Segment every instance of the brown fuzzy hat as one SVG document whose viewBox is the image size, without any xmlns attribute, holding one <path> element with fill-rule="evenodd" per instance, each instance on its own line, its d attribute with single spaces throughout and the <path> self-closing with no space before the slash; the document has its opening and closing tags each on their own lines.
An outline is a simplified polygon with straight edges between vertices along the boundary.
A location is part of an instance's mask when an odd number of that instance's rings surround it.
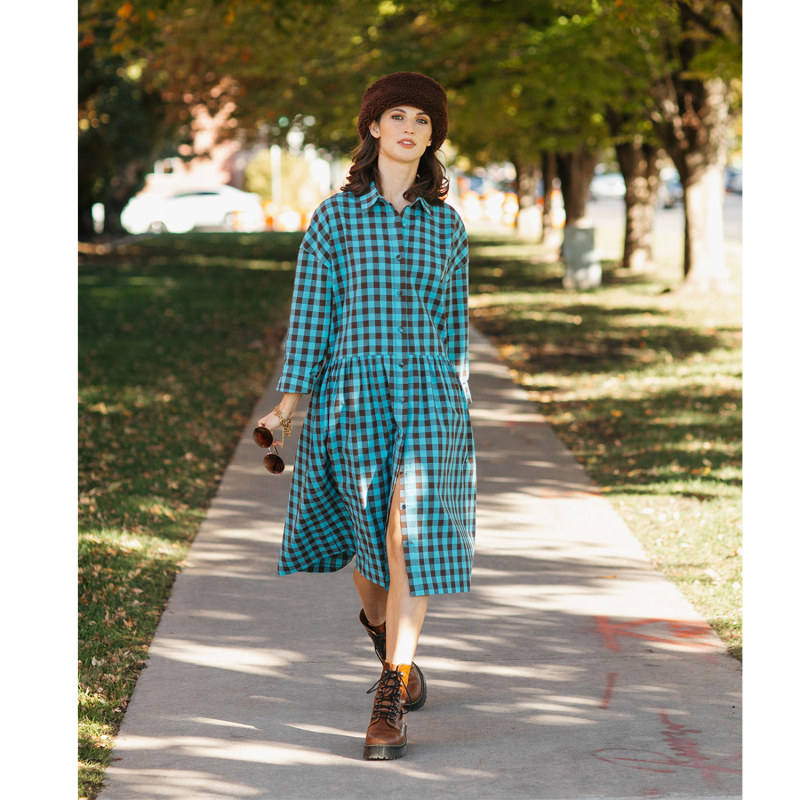
<svg viewBox="0 0 800 800">
<path fill-rule="evenodd" d="M 422 110 L 430 116 L 432 127 L 432 140 L 431 147 L 434 152 L 440 148 L 446 137 L 448 128 L 447 101 L 445 90 L 438 82 L 420 73 L 410 72 L 397 72 L 381 78 L 368 87 L 363 96 L 358 122 L 358 131 L 363 141 L 369 134 L 369 125 L 389 107 L 404 105 L 412 106 Z"/>
</svg>

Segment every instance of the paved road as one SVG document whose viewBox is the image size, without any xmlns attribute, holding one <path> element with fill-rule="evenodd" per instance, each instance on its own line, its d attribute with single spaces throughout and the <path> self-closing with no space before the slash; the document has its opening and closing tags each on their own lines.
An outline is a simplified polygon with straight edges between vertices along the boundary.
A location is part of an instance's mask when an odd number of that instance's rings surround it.
<svg viewBox="0 0 800 800">
<path fill-rule="evenodd" d="M 657 262 L 674 265 L 676 280 L 682 276 L 684 237 L 684 207 L 680 204 L 671 209 L 657 209 L 654 224 L 654 257 Z M 624 239 L 624 201 L 615 199 L 602 199 L 587 204 L 587 215 L 596 227 L 597 244 L 603 258 L 616 259 L 621 258 Z M 723 205 L 723 229 L 725 241 L 725 264 L 735 277 L 740 275 L 742 266 L 742 195 L 726 194 Z"/>
<path fill-rule="evenodd" d="M 591 202 L 587 206 L 588 216 L 599 225 L 613 226 L 624 230 L 624 201 L 616 199 L 603 199 Z M 726 241 L 742 243 L 742 195 L 726 194 L 723 203 L 723 218 L 724 234 Z M 682 204 L 678 204 L 672 209 L 656 209 L 655 227 L 658 233 L 668 236 L 676 236 L 682 240 L 684 219 L 684 209 Z"/>
</svg>

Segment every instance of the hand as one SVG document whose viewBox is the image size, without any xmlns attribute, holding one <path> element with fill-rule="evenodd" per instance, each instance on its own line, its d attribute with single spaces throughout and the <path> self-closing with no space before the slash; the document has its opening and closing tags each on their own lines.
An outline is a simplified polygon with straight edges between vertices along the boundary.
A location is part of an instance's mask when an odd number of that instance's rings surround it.
<svg viewBox="0 0 800 800">
<path fill-rule="evenodd" d="M 299 393 L 286 393 L 277 407 L 280 411 L 285 420 L 290 421 L 296 409 L 299 400 L 301 396 Z M 279 416 L 272 410 L 258 420 L 257 424 L 266 428 L 272 431 L 279 429 L 283 430 L 281 425 Z M 274 444 L 281 444 L 284 438 L 281 434 L 281 441 Z"/>
<path fill-rule="evenodd" d="M 268 429 L 271 431 L 282 430 L 278 416 L 272 411 L 258 420 L 257 425 Z M 280 445 L 282 442 L 275 437 L 275 444 Z"/>
</svg>

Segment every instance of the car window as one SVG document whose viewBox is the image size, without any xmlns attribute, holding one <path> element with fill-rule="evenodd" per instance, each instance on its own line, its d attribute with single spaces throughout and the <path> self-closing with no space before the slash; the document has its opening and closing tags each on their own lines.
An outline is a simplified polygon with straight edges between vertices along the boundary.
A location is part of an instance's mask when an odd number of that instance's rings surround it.
<svg viewBox="0 0 800 800">
<path fill-rule="evenodd" d="M 191 197 L 218 196 L 219 196 L 219 192 L 207 191 L 198 191 L 194 192 L 187 192 L 174 195 L 173 196 L 175 199 Z"/>
</svg>

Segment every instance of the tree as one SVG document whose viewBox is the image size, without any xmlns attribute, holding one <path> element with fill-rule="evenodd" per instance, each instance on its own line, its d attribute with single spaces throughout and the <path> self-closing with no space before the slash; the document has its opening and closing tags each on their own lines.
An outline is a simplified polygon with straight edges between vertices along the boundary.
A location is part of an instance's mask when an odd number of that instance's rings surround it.
<svg viewBox="0 0 800 800">
<path fill-rule="evenodd" d="M 128 1 L 117 11 L 118 0 L 86 0 L 82 5 L 82 32 L 90 38 L 107 15 L 117 16 L 106 47 L 129 62 L 148 64 L 143 79 L 147 88 L 159 91 L 166 101 L 183 110 L 183 120 L 187 121 L 187 110 L 202 104 L 212 116 L 233 102 L 236 109 L 229 126 L 220 133 L 249 143 L 281 140 L 295 119 L 305 126 L 312 117 L 316 134 L 334 143 L 340 136 L 339 126 L 346 113 L 351 145 L 364 77 L 376 55 L 365 45 L 375 38 L 375 27 L 384 15 L 382 4 L 368 0 L 332 0 L 326 3 L 309 3 L 296 0 L 140 0 L 134 5 Z M 357 93 L 357 100 L 346 109 L 342 101 Z"/>
<path fill-rule="evenodd" d="M 128 198 L 141 188 L 154 160 L 163 155 L 172 154 L 180 138 L 180 121 L 169 109 L 160 93 L 143 85 L 141 67 L 130 63 L 104 46 L 109 34 L 110 24 L 97 24 L 92 38 L 82 38 L 78 53 L 78 238 L 85 239 L 93 237 L 92 207 L 96 202 L 105 205 L 106 229 L 120 231 L 119 216 Z"/>
<path fill-rule="evenodd" d="M 636 111 L 636 103 L 623 93 L 616 107 L 607 106 L 605 114 L 620 171 L 625 181 L 625 224 L 623 253 L 621 267 L 636 272 L 648 272 L 654 267 L 653 252 L 655 214 L 661 180 L 660 169 L 663 158 L 663 151 L 658 142 L 649 120 Z"/>
<path fill-rule="evenodd" d="M 618 142 L 615 146 L 616 157 L 625 181 L 625 227 L 623 253 L 621 266 L 634 272 L 647 272 L 653 268 L 654 220 L 660 182 L 660 150 L 644 133 Z"/>
<path fill-rule="evenodd" d="M 593 84 L 577 54 L 592 49 L 591 16 L 564 13 L 567 4 L 543 0 L 523 4 L 473 0 L 469 2 L 405 3 L 407 12 L 414 6 L 415 32 L 423 29 L 427 54 L 424 64 L 448 86 L 452 123 L 451 139 L 459 152 L 477 163 L 504 160 L 514 163 L 520 183 L 531 185 L 529 178 L 547 152 L 555 153 L 565 197 L 568 226 L 583 218 L 597 148 L 607 135 L 601 113 L 603 92 L 590 90 Z"/>
<path fill-rule="evenodd" d="M 685 271 L 687 283 L 705 288 L 724 282 L 721 215 L 725 145 L 737 102 L 737 83 L 741 70 L 741 5 L 731 0 L 533 0 L 522 5 L 506 0 L 332 0 L 327 4 L 285 0 L 126 0 L 83 0 L 81 33 L 89 37 L 105 17 L 114 21 L 107 48 L 130 64 L 145 63 L 140 88 L 160 93 L 171 113 L 200 103 L 213 112 L 231 101 L 237 106 L 225 135 L 270 144 L 280 141 L 291 128 L 302 128 L 308 141 L 342 154 L 356 144 L 355 124 L 361 93 L 369 81 L 395 69 L 415 69 L 435 75 L 449 90 L 453 143 L 474 160 L 512 160 L 524 176 L 549 153 L 557 155 L 570 225 L 583 215 L 596 149 L 614 143 L 623 171 L 630 167 L 628 199 L 629 237 L 646 245 L 654 185 L 653 143 L 663 146 L 675 163 L 684 185 L 686 222 Z"/>
<path fill-rule="evenodd" d="M 500 48 L 492 43 L 484 68 L 469 66 L 476 95 L 482 86 L 506 86 L 491 93 L 505 99 L 514 88 L 519 93 L 512 120 L 504 119 L 500 126 L 511 142 L 536 142 L 523 148 L 557 153 L 569 223 L 582 215 L 593 150 L 610 133 L 628 183 L 626 202 L 626 264 L 647 261 L 657 183 L 657 145 L 664 148 L 676 165 L 684 186 L 685 237 L 684 272 L 686 285 L 704 290 L 726 285 L 722 228 L 722 181 L 727 145 L 738 110 L 741 69 L 741 4 L 733 0 L 577 0 L 536 5 L 538 26 L 510 25 Z M 490 19 L 502 25 L 512 3 L 477 2 L 430 4 L 449 12 L 448 22 L 470 27 L 467 56 L 454 61 L 473 65 L 478 53 L 486 53 L 481 41 L 494 42 Z M 470 129 L 471 119 L 461 117 L 454 138 L 463 150 L 472 149 L 461 133 Z M 458 19 L 466 6 L 474 22 Z M 485 115 L 476 123 L 487 128 Z"/>
<path fill-rule="evenodd" d="M 619 46 L 614 64 L 630 79 L 630 86 L 643 97 L 647 116 L 659 141 L 676 166 L 684 189 L 685 234 L 684 239 L 684 273 L 686 286 L 702 290 L 725 288 L 730 278 L 724 263 L 724 245 L 722 220 L 723 174 L 733 127 L 740 105 L 742 11 L 739 0 L 615 0 L 604 4 L 603 13 L 611 37 L 616 30 Z M 624 27 L 627 32 L 623 43 L 618 33 Z M 636 43 L 636 52 L 631 52 L 630 42 Z"/>
</svg>

